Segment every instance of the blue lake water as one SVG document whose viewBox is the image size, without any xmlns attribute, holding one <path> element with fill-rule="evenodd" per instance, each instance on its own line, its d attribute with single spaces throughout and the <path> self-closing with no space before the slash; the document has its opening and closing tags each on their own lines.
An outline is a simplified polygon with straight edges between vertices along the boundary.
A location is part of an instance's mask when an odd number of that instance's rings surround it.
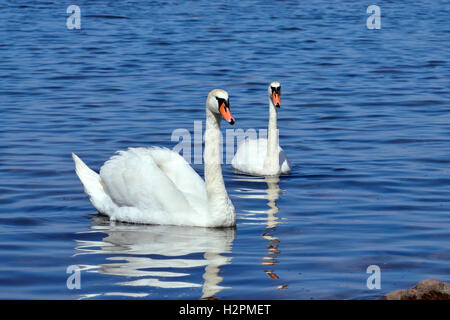
<svg viewBox="0 0 450 320">
<path fill-rule="evenodd" d="M 223 1 L 219 4 L 201 0 L 193 1 L 0 1 L 0 298 L 27 299 L 192 299 L 209 298 L 232 299 L 375 299 L 392 290 L 409 287 L 428 277 L 450 282 L 450 1 L 377 2 L 381 9 L 381 30 L 369 30 L 366 25 L 368 1 Z M 117 150 L 133 146 L 157 145 L 172 148 L 178 143 L 170 140 L 173 129 L 184 128 L 193 133 L 195 120 L 204 121 L 205 95 L 215 87 L 229 91 L 232 112 L 237 122 L 233 128 L 223 122 L 223 129 L 266 129 L 268 118 L 267 84 L 276 79 L 282 83 L 282 104 L 279 114 L 280 143 L 294 166 L 291 174 L 277 178 L 260 178 L 236 174 L 227 163 L 223 167 L 225 184 L 238 213 L 236 229 L 212 229 L 111 223 L 93 209 L 74 171 L 71 152 L 75 152 L 95 171 Z M 81 7 L 81 30 L 68 30 L 66 8 L 73 3 Z M 68 290 L 66 269 L 73 264 L 81 268 L 81 289 Z M 381 269 L 381 289 L 368 290 L 366 268 L 375 264 Z M 203 176 L 203 166 L 195 163 L 194 168 Z"/>
</svg>

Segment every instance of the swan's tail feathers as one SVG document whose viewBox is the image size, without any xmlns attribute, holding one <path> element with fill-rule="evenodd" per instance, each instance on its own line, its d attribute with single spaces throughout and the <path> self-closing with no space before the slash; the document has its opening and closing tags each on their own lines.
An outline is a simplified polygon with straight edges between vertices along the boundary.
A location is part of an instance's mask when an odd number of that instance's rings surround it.
<svg viewBox="0 0 450 320">
<path fill-rule="evenodd" d="M 92 204 L 100 213 L 106 214 L 111 216 L 113 212 L 117 207 L 117 206 L 113 201 L 106 191 L 103 183 L 99 174 L 90 169 L 76 154 L 72 153 L 72 157 L 75 163 L 75 170 L 77 175 L 82 183 L 84 187 L 85 192 L 89 197 Z"/>
</svg>

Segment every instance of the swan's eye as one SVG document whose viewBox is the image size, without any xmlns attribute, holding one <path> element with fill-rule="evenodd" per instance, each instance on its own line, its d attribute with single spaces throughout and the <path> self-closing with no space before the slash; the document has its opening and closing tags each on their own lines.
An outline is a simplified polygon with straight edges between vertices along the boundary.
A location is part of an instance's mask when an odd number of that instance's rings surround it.
<svg viewBox="0 0 450 320">
<path fill-rule="evenodd" d="M 220 107 L 224 101 L 224 99 L 217 97 L 216 98 L 218 102 L 218 107 L 220 110 Z"/>
<path fill-rule="evenodd" d="M 219 107 L 223 104 L 225 104 L 226 107 L 229 108 L 229 99 L 226 100 L 222 98 L 216 97 L 216 98 L 218 102 L 218 107 L 221 108 Z"/>
</svg>

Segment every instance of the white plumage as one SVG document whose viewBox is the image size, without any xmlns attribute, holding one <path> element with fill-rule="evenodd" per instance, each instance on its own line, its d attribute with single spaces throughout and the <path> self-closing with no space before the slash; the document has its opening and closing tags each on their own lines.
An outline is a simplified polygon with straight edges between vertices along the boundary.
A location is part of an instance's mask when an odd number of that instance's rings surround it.
<svg viewBox="0 0 450 320">
<path fill-rule="evenodd" d="M 278 144 L 277 152 L 279 166 L 264 167 L 265 162 L 267 155 L 267 148 L 268 140 L 265 138 L 253 139 L 247 138 L 239 144 L 237 151 L 232 161 L 232 167 L 236 170 L 253 175 L 258 175 L 265 176 L 289 173 L 291 169 L 291 165 L 283 149 Z"/>
<path fill-rule="evenodd" d="M 228 100 L 228 95 L 225 91 L 216 89 L 208 95 L 206 111 L 207 115 L 206 126 L 210 133 L 210 138 L 205 141 L 205 175 L 206 183 L 185 160 L 177 153 L 168 149 L 159 147 L 143 148 L 131 148 L 126 151 L 120 151 L 103 165 L 99 175 L 87 167 L 80 158 L 72 154 L 75 163 L 76 171 L 94 207 L 100 212 L 109 216 L 113 220 L 136 223 L 176 225 L 212 227 L 234 226 L 235 222 L 235 209 L 228 196 L 224 184 L 220 165 L 208 160 L 219 158 L 215 153 L 219 150 L 220 122 L 219 101 Z M 227 106 L 227 117 L 230 123 L 235 123 Z"/>
<path fill-rule="evenodd" d="M 291 165 L 286 155 L 283 150 L 279 145 L 277 123 L 277 109 L 281 107 L 281 85 L 277 82 L 273 82 L 268 86 L 269 104 L 269 115 L 268 138 L 251 139 L 247 138 L 238 146 L 237 151 L 232 161 L 232 167 L 236 170 L 247 174 L 268 176 L 289 173 L 291 169 Z"/>
</svg>

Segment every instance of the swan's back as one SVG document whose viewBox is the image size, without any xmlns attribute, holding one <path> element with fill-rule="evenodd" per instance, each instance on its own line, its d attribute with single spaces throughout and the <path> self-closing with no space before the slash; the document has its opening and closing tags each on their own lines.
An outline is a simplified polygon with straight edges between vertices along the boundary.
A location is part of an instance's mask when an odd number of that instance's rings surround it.
<svg viewBox="0 0 450 320">
<path fill-rule="evenodd" d="M 131 148 L 126 151 L 120 151 L 103 165 L 100 171 L 100 176 L 110 197 L 121 207 L 127 207 L 137 209 L 146 219 L 145 223 L 174 224 L 189 224 L 188 221 L 200 219 L 201 220 L 207 210 L 207 196 L 204 181 L 179 154 L 165 148 L 154 147 L 152 148 Z"/>
<path fill-rule="evenodd" d="M 258 174 L 263 168 L 264 164 L 264 160 L 266 156 L 267 150 L 267 139 L 263 138 L 257 139 L 253 139 L 247 138 L 239 144 L 235 155 L 232 161 L 232 168 L 242 172 L 253 174 Z"/>
<path fill-rule="evenodd" d="M 232 161 L 232 168 L 241 172 L 256 175 L 265 175 L 267 174 L 264 169 L 264 163 L 267 152 L 267 144 L 268 142 L 266 138 L 253 139 L 247 138 L 240 144 Z M 287 173 L 291 170 L 291 166 L 282 148 L 278 145 L 279 161 L 281 173 Z"/>
</svg>

